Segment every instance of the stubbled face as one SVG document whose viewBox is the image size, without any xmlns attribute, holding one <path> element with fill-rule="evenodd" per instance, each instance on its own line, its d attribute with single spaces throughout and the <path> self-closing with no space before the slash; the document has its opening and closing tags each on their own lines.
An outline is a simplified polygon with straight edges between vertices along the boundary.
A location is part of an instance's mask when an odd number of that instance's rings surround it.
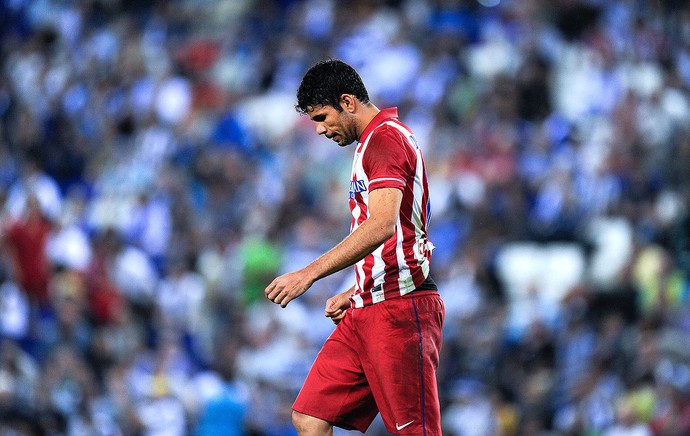
<svg viewBox="0 0 690 436">
<path fill-rule="evenodd" d="M 316 134 L 323 135 L 332 140 L 342 147 L 349 145 L 358 139 L 354 116 L 345 110 L 339 111 L 329 105 L 319 105 L 308 110 L 307 114 L 316 125 Z"/>
</svg>

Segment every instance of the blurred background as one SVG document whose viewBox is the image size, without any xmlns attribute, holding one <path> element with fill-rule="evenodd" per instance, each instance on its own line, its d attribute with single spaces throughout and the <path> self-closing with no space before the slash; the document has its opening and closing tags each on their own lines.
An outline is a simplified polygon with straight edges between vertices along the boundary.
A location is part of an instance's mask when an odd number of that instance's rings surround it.
<svg viewBox="0 0 690 436">
<path fill-rule="evenodd" d="M 432 201 L 431 239 L 436 246 L 431 270 L 447 309 L 439 378 L 445 435 L 690 435 L 690 169 L 690 5 L 682 0 L 188 0 L 145 2 L 130 0 L 1 0 L 0 5 L 0 197 L 2 229 L 0 257 L 0 433 L 6 435 L 293 435 L 289 410 L 314 357 L 334 326 L 323 314 L 325 299 L 353 283 L 349 269 L 316 283 L 309 292 L 283 310 L 262 298 L 262 291 L 274 276 L 303 266 L 346 236 L 349 228 L 348 184 L 352 153 L 316 135 L 311 121 L 294 110 L 296 87 L 308 66 L 327 57 L 341 58 L 359 70 L 377 107 L 398 106 L 402 120 L 416 132 L 427 162 Z M 377 420 L 367 434 L 387 435 Z"/>
</svg>

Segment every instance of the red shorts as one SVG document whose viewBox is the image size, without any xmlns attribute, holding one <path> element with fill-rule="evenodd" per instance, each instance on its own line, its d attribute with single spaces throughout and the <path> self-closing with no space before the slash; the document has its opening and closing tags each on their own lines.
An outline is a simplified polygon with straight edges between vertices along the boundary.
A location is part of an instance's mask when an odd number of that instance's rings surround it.
<svg viewBox="0 0 690 436">
<path fill-rule="evenodd" d="M 395 434 L 408 434 L 434 436 L 441 435 L 441 421 L 436 374 L 442 340 L 442 328 L 445 311 L 442 300 L 436 291 L 416 291 L 405 296 L 357 309 L 350 309 L 325 343 L 317 357 L 293 406 L 294 411 L 321 419 L 347 430 L 358 430 L 364 433 L 379 411 L 388 431 Z"/>
</svg>

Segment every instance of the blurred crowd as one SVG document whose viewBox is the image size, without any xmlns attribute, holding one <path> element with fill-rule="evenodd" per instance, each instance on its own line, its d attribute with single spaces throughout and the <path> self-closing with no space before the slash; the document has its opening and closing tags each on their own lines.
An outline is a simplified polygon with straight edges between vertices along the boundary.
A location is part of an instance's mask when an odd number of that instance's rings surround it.
<svg viewBox="0 0 690 436">
<path fill-rule="evenodd" d="M 322 280 L 283 310 L 261 297 L 264 288 L 275 275 L 302 267 L 343 238 L 349 230 L 347 195 L 351 154 L 316 135 L 309 119 L 296 114 L 294 93 L 306 68 L 325 57 L 339 57 L 359 70 L 377 107 L 396 106 L 424 149 L 432 198 L 431 239 L 436 246 L 431 269 L 447 308 L 439 381 L 445 434 L 457 436 L 524 435 L 690 435 L 690 63 L 690 4 L 681 0 L 164 0 L 0 0 L 0 433 L 88 435 L 293 435 L 289 409 L 316 353 L 334 326 L 323 314 L 325 299 L 351 285 L 350 270 Z M 377 420 L 368 434 L 387 434 Z"/>
</svg>

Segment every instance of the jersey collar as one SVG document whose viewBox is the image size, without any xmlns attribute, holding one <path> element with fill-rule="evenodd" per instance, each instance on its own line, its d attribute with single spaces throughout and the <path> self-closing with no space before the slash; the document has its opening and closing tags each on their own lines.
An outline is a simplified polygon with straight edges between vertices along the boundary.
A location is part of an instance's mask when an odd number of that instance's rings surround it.
<svg viewBox="0 0 690 436">
<path fill-rule="evenodd" d="M 358 142 L 363 142 L 370 133 L 378 126 L 386 120 L 394 118 L 398 118 L 398 112 L 397 107 L 392 107 L 383 109 L 372 119 L 363 132 L 359 138 Z"/>
</svg>

